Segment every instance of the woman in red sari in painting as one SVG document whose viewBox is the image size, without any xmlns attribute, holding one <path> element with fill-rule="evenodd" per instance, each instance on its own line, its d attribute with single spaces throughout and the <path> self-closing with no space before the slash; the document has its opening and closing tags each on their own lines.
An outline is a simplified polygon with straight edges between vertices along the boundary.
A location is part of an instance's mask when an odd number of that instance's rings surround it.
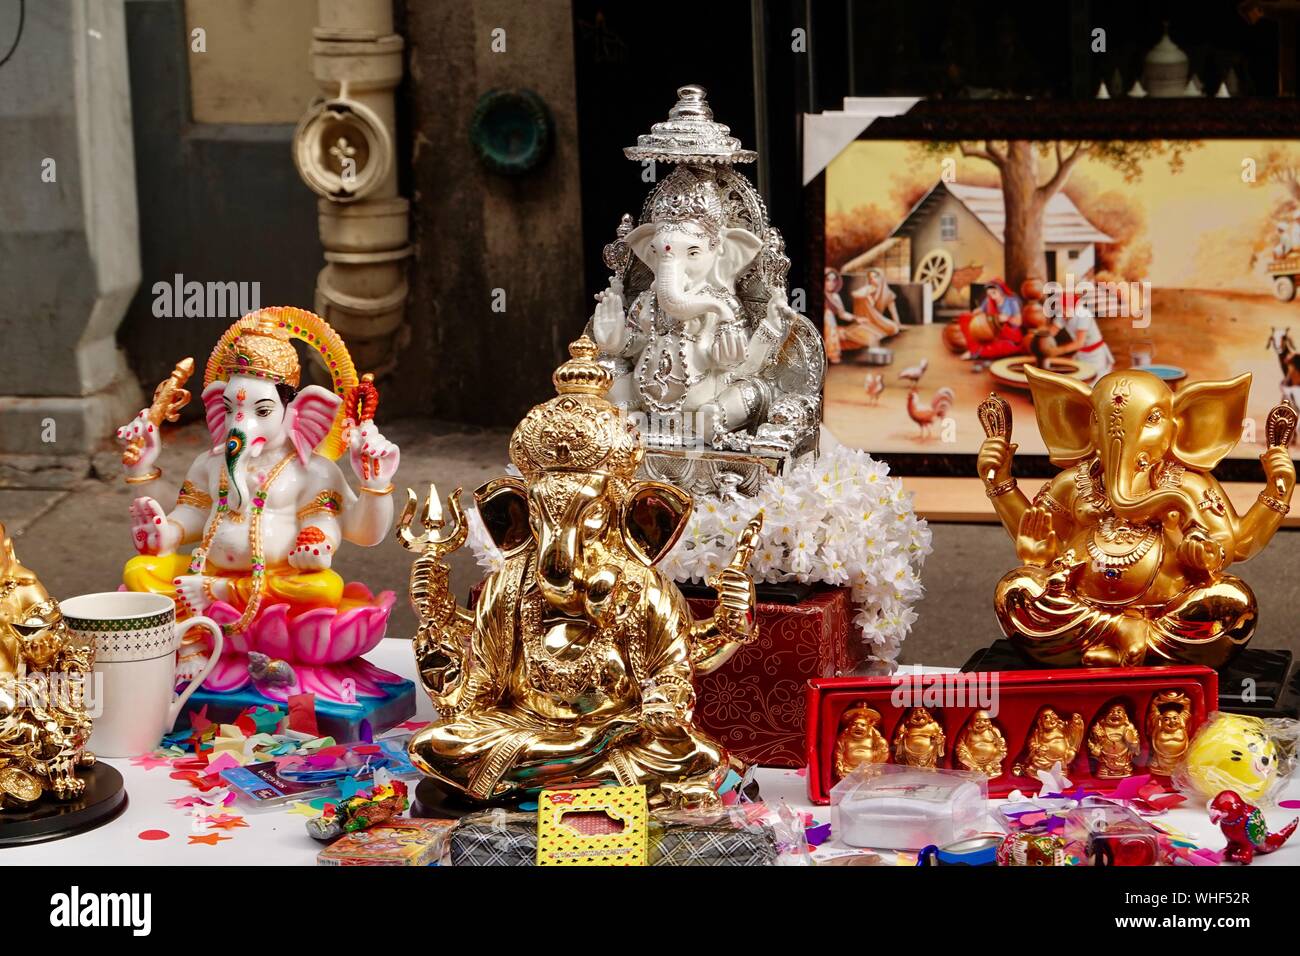
<svg viewBox="0 0 1300 956">
<path fill-rule="evenodd" d="M 961 357 L 968 360 L 976 359 L 988 360 L 1027 352 L 1020 300 L 1001 278 L 993 278 L 986 289 L 985 297 L 974 311 L 962 314 L 958 320 L 967 349 Z M 993 327 L 994 333 L 992 339 L 978 337 L 971 325 L 980 317 Z"/>
</svg>

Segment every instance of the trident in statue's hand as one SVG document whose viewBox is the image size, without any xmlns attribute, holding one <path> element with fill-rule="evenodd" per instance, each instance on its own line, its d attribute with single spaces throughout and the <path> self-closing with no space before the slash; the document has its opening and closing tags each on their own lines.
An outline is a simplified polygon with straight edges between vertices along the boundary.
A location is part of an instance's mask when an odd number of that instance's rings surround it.
<svg viewBox="0 0 1300 956">
<path fill-rule="evenodd" d="M 738 536 L 736 550 L 729 564 L 707 581 L 718 593 L 718 618 L 721 625 L 740 643 L 750 643 L 758 637 L 758 631 L 754 619 L 756 596 L 752 577 L 748 571 L 748 564 L 758 545 L 764 516 L 760 510 Z"/>
<path fill-rule="evenodd" d="M 447 497 L 447 506 L 451 516 L 451 528 L 446 528 L 447 523 L 443 516 L 441 503 L 435 484 L 430 484 L 421 521 L 425 533 L 418 535 L 411 532 L 411 525 L 419 508 L 419 496 L 411 489 L 407 489 L 408 500 L 396 528 L 398 541 L 408 550 L 441 556 L 459 549 L 467 539 L 468 527 L 459 501 L 462 489 L 458 487 Z"/>
</svg>

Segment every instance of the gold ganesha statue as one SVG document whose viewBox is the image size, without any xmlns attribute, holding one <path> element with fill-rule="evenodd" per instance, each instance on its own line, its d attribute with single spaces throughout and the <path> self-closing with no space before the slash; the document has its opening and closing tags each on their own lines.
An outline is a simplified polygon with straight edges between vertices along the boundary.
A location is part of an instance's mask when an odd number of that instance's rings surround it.
<svg viewBox="0 0 1300 956">
<path fill-rule="evenodd" d="M 715 615 L 695 621 L 679 588 L 654 566 L 677 541 L 692 508 L 691 496 L 671 486 L 633 477 L 644 453 L 642 434 L 606 396 L 612 380 L 585 335 L 570 346 L 571 357 L 553 376 L 558 396 L 530 410 L 512 436 L 509 455 L 522 476 L 493 479 L 474 494 L 479 516 L 505 558 L 503 568 L 486 577 L 473 612 L 459 606 L 448 588 L 447 554 L 464 544 L 468 530 L 455 493 L 448 498 L 449 524 L 433 488 L 421 516 L 424 533 L 411 531 L 418 503 L 412 491 L 397 534 L 405 546 L 420 553 L 411 570 L 411 599 L 421 622 L 414 643 L 418 669 L 439 717 L 413 737 L 409 751 L 416 766 L 454 791 L 480 802 L 517 797 L 542 788 L 609 782 L 646 786 L 652 805 L 711 806 L 732 765 L 727 751 L 693 724 L 694 676 L 721 666 L 741 645 L 755 639 L 753 582 L 745 570 L 762 521 L 755 519 L 739 536 L 735 559 L 710 582 L 720 593 Z"/>
<path fill-rule="evenodd" d="M 1114 371 L 1089 387 L 1055 373 L 1026 367 L 1037 421 L 1052 462 L 1064 469 L 1029 502 L 1011 477 L 1010 413 L 1004 401 L 992 395 L 979 409 L 987 435 L 978 455 L 978 470 L 1000 520 L 1014 541 L 1021 566 L 1004 576 L 996 587 L 995 608 L 1002 631 L 1030 659 L 1053 665 L 1115 666 L 1180 663 L 1222 666 L 1253 637 L 1258 607 L 1251 589 L 1228 568 L 1257 554 L 1275 534 L 1287 514 L 1296 476 L 1287 447 L 1295 425 L 1296 411 L 1285 405 L 1274 408 L 1267 421 L 1267 448 L 1260 458 L 1268 484 L 1245 514 L 1239 515 L 1211 471 L 1241 438 L 1251 378 L 1248 373 L 1229 380 L 1191 383 L 1175 393 L 1157 376 L 1137 370 Z"/>
</svg>

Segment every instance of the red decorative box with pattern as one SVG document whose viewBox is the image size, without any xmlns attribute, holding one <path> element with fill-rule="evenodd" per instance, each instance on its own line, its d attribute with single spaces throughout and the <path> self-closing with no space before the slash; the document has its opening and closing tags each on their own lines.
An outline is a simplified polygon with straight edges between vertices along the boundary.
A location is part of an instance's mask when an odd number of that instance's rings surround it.
<svg viewBox="0 0 1300 956">
<path fill-rule="evenodd" d="M 694 721 L 746 763 L 777 767 L 802 767 L 806 760 L 806 689 L 809 679 L 832 677 L 853 670 L 856 642 L 851 630 L 851 602 L 848 588 L 821 586 L 799 604 L 758 603 L 759 638 L 741 649 L 717 671 L 696 677 L 697 704 Z M 688 600 L 693 615 L 698 619 L 712 615 L 716 600 L 694 596 Z"/>
</svg>

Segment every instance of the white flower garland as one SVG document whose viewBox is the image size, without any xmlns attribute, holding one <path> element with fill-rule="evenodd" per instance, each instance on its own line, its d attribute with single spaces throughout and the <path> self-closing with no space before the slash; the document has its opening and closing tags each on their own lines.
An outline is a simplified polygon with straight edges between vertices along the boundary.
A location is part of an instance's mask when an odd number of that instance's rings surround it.
<svg viewBox="0 0 1300 956">
<path fill-rule="evenodd" d="M 666 575 L 679 582 L 704 581 L 725 567 L 734 553 L 737 535 L 760 508 L 765 513 L 762 540 L 749 565 L 756 582 L 794 581 L 848 586 L 856 609 L 853 620 L 874 659 L 893 663 L 917 616 L 911 607 L 923 594 L 919 570 L 932 550 L 930 528 L 913 512 L 912 497 L 898 478 L 889 476 L 888 466 L 862 451 L 838 445 L 796 466 L 788 476 L 769 479 L 755 497 L 726 502 L 714 496 L 699 496 L 681 540 L 658 565 Z M 474 509 L 469 509 L 469 542 L 480 565 L 490 572 L 499 569 L 504 562 Z"/>
</svg>

